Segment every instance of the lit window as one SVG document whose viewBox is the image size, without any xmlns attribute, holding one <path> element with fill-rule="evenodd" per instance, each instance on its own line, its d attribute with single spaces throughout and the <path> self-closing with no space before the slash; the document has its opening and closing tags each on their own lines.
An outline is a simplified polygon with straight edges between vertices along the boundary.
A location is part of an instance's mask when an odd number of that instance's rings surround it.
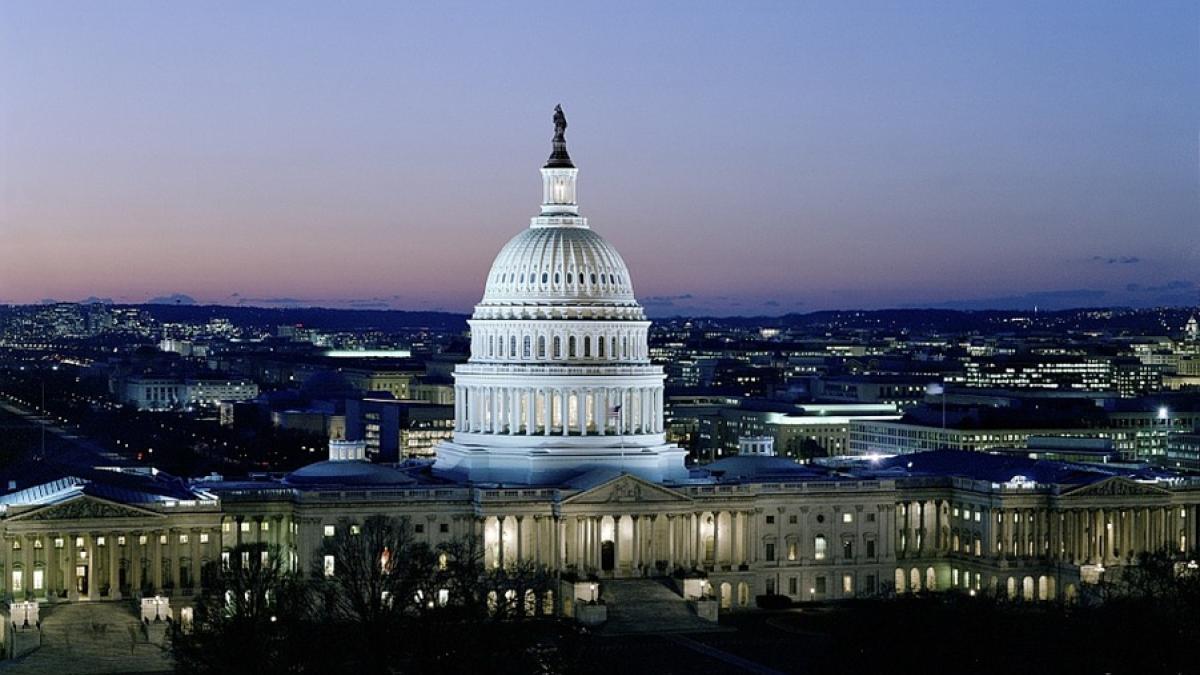
<svg viewBox="0 0 1200 675">
<path fill-rule="evenodd" d="M 39 538 L 34 540 L 34 547 L 35 549 L 39 549 L 43 548 L 43 541 Z"/>
<path fill-rule="evenodd" d="M 262 521 L 260 524 L 260 530 L 263 531 L 269 531 L 270 527 L 270 523 L 267 521 Z"/>
<path fill-rule="evenodd" d="M 227 521 L 222 523 L 222 531 L 225 533 L 229 533 L 231 530 L 231 523 Z"/>
<path fill-rule="evenodd" d="M 201 532 L 199 541 L 203 544 L 209 543 L 209 534 L 207 533 L 202 533 Z"/>
<path fill-rule="evenodd" d="M 817 535 L 814 540 L 814 558 L 817 560 L 825 560 L 827 553 L 827 541 L 825 537 L 821 535 Z"/>
<path fill-rule="evenodd" d="M 324 537 L 333 537 L 335 534 L 335 525 L 324 525 Z"/>
<path fill-rule="evenodd" d="M 19 540 L 15 539 L 14 540 L 12 546 L 13 551 L 14 550 L 21 550 L 21 544 Z"/>
<path fill-rule="evenodd" d="M 323 561 L 323 569 L 325 577 L 330 577 L 334 575 L 335 565 L 335 559 L 333 555 L 325 555 Z"/>
<path fill-rule="evenodd" d="M 361 529 L 359 525 L 355 524 L 350 526 L 350 535 L 357 535 L 361 533 Z M 331 530 L 331 526 L 326 528 L 326 536 L 333 536 Z"/>
<path fill-rule="evenodd" d="M 60 537 L 54 540 L 54 546 L 59 549 L 63 548 L 65 544 L 64 539 Z"/>
<path fill-rule="evenodd" d="M 179 537 L 179 543 L 181 544 L 185 544 L 189 543 L 189 535 L 185 534 L 180 534 Z"/>
<path fill-rule="evenodd" d="M 168 538 L 166 534 L 163 534 L 159 536 L 159 541 L 160 545 L 166 545 L 168 542 Z"/>
<path fill-rule="evenodd" d="M 35 569 L 33 572 L 33 586 L 35 591 L 39 591 L 43 589 L 44 574 L 44 570 L 40 569 Z"/>
<path fill-rule="evenodd" d="M 19 593 L 23 592 L 23 571 L 18 569 L 12 571 L 12 591 L 15 593 Z"/>
<path fill-rule="evenodd" d="M 247 534 L 250 530 L 250 523 L 246 521 L 240 522 L 240 531 Z"/>
<path fill-rule="evenodd" d="M 842 523 L 853 523 L 853 514 L 849 512 L 842 513 Z"/>
<path fill-rule="evenodd" d="M 222 551 L 221 556 L 222 566 L 228 568 L 230 560 L 230 551 Z"/>
<path fill-rule="evenodd" d="M 267 566 L 269 559 L 269 555 L 268 551 L 263 550 L 260 554 L 260 562 L 263 567 Z"/>
<path fill-rule="evenodd" d="M 853 594 L 854 590 L 854 579 L 852 574 L 847 573 L 842 575 L 842 590 L 843 594 Z"/>
</svg>

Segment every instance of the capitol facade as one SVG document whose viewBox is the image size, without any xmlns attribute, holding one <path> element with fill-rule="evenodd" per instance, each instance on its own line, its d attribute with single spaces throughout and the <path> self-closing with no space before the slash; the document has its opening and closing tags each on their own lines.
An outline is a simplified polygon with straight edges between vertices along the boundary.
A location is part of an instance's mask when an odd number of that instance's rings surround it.
<svg viewBox="0 0 1200 675">
<path fill-rule="evenodd" d="M 1086 585 L 1128 564 L 1141 550 L 1186 553 L 1199 535 L 1200 483 L 1164 471 L 1069 464 L 957 451 L 936 451 L 829 467 L 799 464 L 774 455 L 767 439 L 745 439 L 741 454 L 701 466 L 685 465 L 685 451 L 664 441 L 663 372 L 647 358 L 648 319 L 635 298 L 630 271 L 617 251 L 578 214 L 577 170 L 566 150 L 564 118 L 558 120 L 551 158 L 542 169 L 541 212 L 498 253 L 471 321 L 471 357 L 455 372 L 456 414 L 454 438 L 438 447 L 436 462 L 374 465 L 352 444 L 332 443 L 329 459 L 281 476 L 237 480 L 181 478 L 137 468 L 28 466 L 10 476 L 0 499 L 0 595 L 17 604 L 151 598 L 183 613 L 204 582 L 204 570 L 250 548 L 276 548 L 303 574 L 337 573 L 337 560 L 319 559 L 322 542 L 340 528 L 378 514 L 408 518 L 417 539 L 436 545 L 475 537 L 490 567 L 525 561 L 544 566 L 564 579 L 592 580 L 592 584 L 562 586 L 554 607 L 566 615 L 607 587 L 658 577 L 677 579 L 680 603 L 710 597 L 721 612 L 749 609 L 764 595 L 818 601 L 927 590 L 996 591 L 1034 601 L 1076 597 Z"/>
</svg>

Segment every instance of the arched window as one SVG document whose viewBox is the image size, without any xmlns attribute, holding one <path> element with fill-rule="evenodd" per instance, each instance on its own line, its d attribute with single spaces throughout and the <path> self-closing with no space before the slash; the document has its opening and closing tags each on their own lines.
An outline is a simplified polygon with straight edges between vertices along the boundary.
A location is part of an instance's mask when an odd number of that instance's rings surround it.
<svg viewBox="0 0 1200 675">
<path fill-rule="evenodd" d="M 576 340 L 575 336 L 570 336 L 568 342 L 568 358 L 576 358 Z"/>
<path fill-rule="evenodd" d="M 495 353 L 495 336 L 489 334 L 487 355 L 490 357 L 494 357 Z"/>
<path fill-rule="evenodd" d="M 593 272 L 590 276 L 591 284 L 595 285 L 597 282 L 596 274 L 594 273 Z"/>
<path fill-rule="evenodd" d="M 609 352 L 613 359 L 617 357 L 617 340 L 616 336 L 612 336 L 609 338 L 610 342 L 610 350 Z"/>
<path fill-rule="evenodd" d="M 827 553 L 827 541 L 824 535 L 816 535 L 814 539 L 814 560 L 825 560 Z"/>
<path fill-rule="evenodd" d="M 512 358 L 516 358 L 517 354 L 517 340 L 515 335 L 510 337 L 510 344 L 508 357 Z"/>
<path fill-rule="evenodd" d="M 532 340 L 530 336 L 526 335 L 523 339 L 523 358 L 527 359 L 531 358 L 531 346 Z"/>
<path fill-rule="evenodd" d="M 598 339 L 597 350 L 597 355 L 599 359 L 604 359 L 606 355 L 606 344 L 607 338 L 601 335 Z"/>
<path fill-rule="evenodd" d="M 538 339 L 537 358 L 542 359 L 546 358 L 546 343 L 545 336 L 539 336 Z"/>
<path fill-rule="evenodd" d="M 544 272 L 543 271 L 541 278 L 542 283 L 544 284 L 548 283 L 548 273 Z"/>
<path fill-rule="evenodd" d="M 581 271 L 578 275 L 578 283 L 581 285 L 585 284 L 584 283 L 584 275 Z"/>
<path fill-rule="evenodd" d="M 629 351 L 628 336 L 622 336 L 622 358 L 627 359 L 629 358 Z"/>
<path fill-rule="evenodd" d="M 583 342 L 583 355 L 586 359 L 591 357 L 591 336 L 585 336 Z"/>
</svg>

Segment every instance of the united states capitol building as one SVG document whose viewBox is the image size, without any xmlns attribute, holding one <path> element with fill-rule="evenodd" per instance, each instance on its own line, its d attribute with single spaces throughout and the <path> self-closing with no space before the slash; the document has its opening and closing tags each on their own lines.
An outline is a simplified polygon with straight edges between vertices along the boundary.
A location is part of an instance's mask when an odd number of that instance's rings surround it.
<svg viewBox="0 0 1200 675">
<path fill-rule="evenodd" d="M 598 580 L 600 586 L 630 579 L 675 577 L 686 595 L 712 597 L 721 612 L 750 608 L 765 594 L 821 602 L 889 592 L 994 590 L 1031 600 L 1069 599 L 1145 550 L 1190 551 L 1196 542 L 1200 483 L 1165 472 L 1072 464 L 954 451 L 935 451 L 822 467 L 774 456 L 769 439 L 744 438 L 740 455 L 689 467 L 684 450 L 665 441 L 662 369 L 648 358 L 646 317 L 622 257 L 582 216 L 577 197 L 578 171 L 568 153 L 560 111 L 552 154 L 542 170 L 541 211 L 498 252 L 471 320 L 471 356 L 455 372 L 455 432 L 432 463 L 372 464 L 357 444 L 333 442 L 328 459 L 279 477 L 241 480 L 186 479 L 146 470 L 31 465 L 7 483 L 1 497 L 0 593 L 12 602 L 54 603 L 153 597 L 181 612 L 201 588 L 205 570 L 257 546 L 276 547 L 303 574 L 337 573 L 337 561 L 323 558 L 320 545 L 341 527 L 377 514 L 406 517 L 418 539 L 435 545 L 471 536 L 480 539 L 489 567 L 530 560 L 571 578 Z"/>
</svg>

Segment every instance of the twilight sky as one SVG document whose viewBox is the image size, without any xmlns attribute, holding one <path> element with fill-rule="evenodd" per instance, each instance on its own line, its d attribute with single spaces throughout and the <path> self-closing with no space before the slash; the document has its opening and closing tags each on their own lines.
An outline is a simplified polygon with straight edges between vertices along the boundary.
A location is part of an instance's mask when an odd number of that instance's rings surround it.
<svg viewBox="0 0 1200 675">
<path fill-rule="evenodd" d="M 580 210 L 624 254 L 638 294 L 651 313 L 774 314 L 818 309 L 917 306 L 1014 308 L 1198 303 L 1200 288 L 1200 4 L 1182 2 L 594 3 L 582 8 L 568 3 L 22 2 L 0 2 L 0 303 L 100 296 L 131 303 L 179 292 L 205 302 L 466 310 L 480 298 L 488 265 L 503 243 L 527 225 L 541 197 L 538 171 L 550 148 L 552 107 L 561 101 L 569 117 L 568 145 L 580 171 Z"/>
</svg>

